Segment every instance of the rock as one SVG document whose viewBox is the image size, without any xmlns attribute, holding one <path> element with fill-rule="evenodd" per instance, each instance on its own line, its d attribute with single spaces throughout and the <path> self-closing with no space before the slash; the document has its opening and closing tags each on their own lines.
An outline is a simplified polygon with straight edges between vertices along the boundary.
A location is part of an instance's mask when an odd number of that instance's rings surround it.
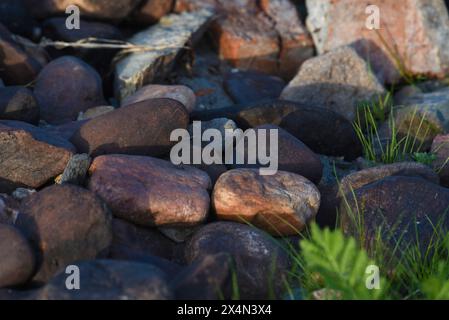
<svg viewBox="0 0 449 320">
<path fill-rule="evenodd" d="M 280 124 L 280 126 L 305 144 L 316 153 L 332 156 L 343 156 L 348 160 L 353 160 L 362 154 L 362 148 L 359 140 L 350 122 L 342 116 L 332 111 L 325 109 L 310 107 L 305 107 L 287 115 Z"/>
<path fill-rule="evenodd" d="M 19 213 L 18 209 L 20 204 L 16 199 L 5 194 L 0 194 L 0 224 L 8 224 L 13 225 Z"/>
<path fill-rule="evenodd" d="M 94 107 L 89 109 L 84 112 L 81 112 L 78 116 L 77 120 L 80 121 L 93 119 L 106 114 L 115 110 L 116 109 L 112 106 L 101 106 L 97 107 Z"/>
<path fill-rule="evenodd" d="M 207 165 L 203 163 L 200 165 L 193 165 L 194 167 L 203 171 L 207 173 L 211 180 L 213 186 L 221 175 L 222 174 L 228 170 L 228 168 L 223 164 L 215 164 Z"/>
<path fill-rule="evenodd" d="M 114 218 L 112 223 L 113 231 L 113 238 L 109 257 L 113 259 L 121 259 L 132 260 L 138 258 L 138 261 L 141 261 L 142 257 L 149 257 L 147 256 L 157 257 L 178 263 L 183 263 L 184 261 L 183 252 L 184 246 L 173 241 L 165 236 L 155 228 L 141 227 L 121 219 Z"/>
<path fill-rule="evenodd" d="M 139 4 L 140 0 L 117 0 L 112 3 L 107 0 L 76 0 L 72 1 L 62 0 L 42 0 L 37 6 L 34 0 L 25 0 L 26 5 L 33 16 L 40 19 L 60 15 L 64 15 L 68 6 L 71 5 L 75 5 L 79 7 L 81 16 L 95 19 L 106 20 L 121 20 L 127 17 Z"/>
<path fill-rule="evenodd" d="M 441 184 L 449 189 L 449 135 L 438 135 L 434 140 L 432 145 L 431 152 L 436 155 L 436 159 L 433 165 L 434 168 L 438 174 L 441 180 Z"/>
<path fill-rule="evenodd" d="M 364 186 L 354 191 L 355 196 L 340 204 L 340 211 L 343 229 L 346 233 L 360 237 L 360 231 L 365 241 L 364 246 L 370 250 L 374 249 L 376 237 L 380 236 L 384 244 L 388 245 L 392 248 L 405 248 L 416 243 L 419 238 L 419 248 L 426 251 L 433 235 L 441 230 L 447 230 L 449 224 L 446 214 L 449 207 L 449 189 L 444 188 L 420 178 L 414 177 L 389 177 Z M 360 209 L 363 203 L 363 210 L 357 210 L 357 205 Z M 377 230 L 381 230 L 380 235 Z"/>
<path fill-rule="evenodd" d="M 147 25 L 156 23 L 162 18 L 166 15 L 171 12 L 175 2 L 175 0 L 144 0 L 137 11 L 133 15 L 132 20 L 137 23 Z"/>
<path fill-rule="evenodd" d="M 26 198 L 33 194 L 37 192 L 35 189 L 17 188 L 18 189 L 14 190 L 12 194 L 13 198 L 21 202 L 22 201 Z"/>
<path fill-rule="evenodd" d="M 0 16 L 2 17 L 1 22 L 9 30 L 14 34 L 21 35 L 25 37 L 31 38 L 35 37 L 38 33 L 38 23 L 31 16 L 24 4 L 22 0 L 3 0 L 0 4 Z"/>
<path fill-rule="evenodd" d="M 275 156 L 278 163 L 278 170 L 291 172 L 302 176 L 310 180 L 316 184 L 320 182 L 322 174 L 322 165 L 319 157 L 302 142 L 278 126 L 272 125 L 264 125 L 254 128 L 256 131 L 257 147 L 251 150 L 246 142 L 244 154 L 246 160 L 250 149 L 253 154 L 259 154 L 259 132 L 265 129 L 266 135 L 266 143 L 265 141 L 266 150 L 270 150 L 270 143 L 269 134 L 270 130 L 277 130 L 277 137 L 278 151 L 276 155 L 270 155 Z M 268 167 L 259 163 L 255 165 L 246 164 L 240 165 L 234 163 L 233 168 L 253 168 Z"/>
<path fill-rule="evenodd" d="M 72 121 L 77 119 L 79 113 L 87 110 L 87 109 L 105 104 L 102 88 L 102 81 L 98 73 L 91 67 L 78 58 L 66 56 L 57 59 L 48 64 L 39 75 L 35 87 L 34 92 L 41 109 L 41 118 L 46 121 L 52 124 L 60 124 Z"/>
<path fill-rule="evenodd" d="M 33 124 L 37 124 L 39 120 L 39 107 L 35 98 L 33 94 L 29 89 L 23 87 L 15 86 L 11 86 L 13 87 L 0 88 L 0 119 L 13 120 L 28 122 Z"/>
<path fill-rule="evenodd" d="M 285 85 L 284 81 L 277 77 L 253 71 L 249 71 L 245 72 L 232 72 L 225 75 L 224 86 L 227 92 L 237 104 L 246 104 L 268 99 L 277 99 L 280 95 Z"/>
<path fill-rule="evenodd" d="M 0 77 L 9 85 L 25 85 L 31 83 L 36 78 L 42 67 L 42 65 L 35 59 L 26 53 L 15 41 L 12 34 L 0 23 L 0 50 L 2 53 L 2 58 L 0 61 Z"/>
<path fill-rule="evenodd" d="M 2 79 L 0 79 L 0 88 L 1 88 L 5 87 L 4 83 Z"/>
<path fill-rule="evenodd" d="M 129 41 L 135 45 L 146 46 L 153 48 L 161 48 L 163 49 L 131 53 L 117 63 L 115 71 L 115 94 L 118 99 L 122 100 L 136 92 L 138 89 L 147 84 L 156 82 L 160 78 L 166 76 L 171 70 L 175 60 L 183 48 L 199 39 L 213 15 L 212 11 L 204 10 L 191 13 L 186 13 L 179 15 L 173 14 L 165 17 L 156 25 L 133 36 Z"/>
<path fill-rule="evenodd" d="M 50 126 L 45 128 L 47 132 L 60 137 L 67 140 L 70 140 L 75 133 L 88 121 L 86 120 L 82 120 L 78 121 L 74 121 L 66 123 L 61 125 L 55 126 Z"/>
<path fill-rule="evenodd" d="M 56 179 L 56 183 L 59 184 L 71 183 L 72 184 L 83 185 L 89 169 L 92 159 L 86 154 L 76 154 L 71 157 L 68 163 L 61 176 Z"/>
<path fill-rule="evenodd" d="M 138 90 L 137 92 L 130 96 L 126 98 L 122 101 L 122 107 L 130 105 L 150 99 L 161 98 L 173 99 L 183 104 L 189 113 L 195 108 L 196 102 L 196 97 L 194 92 L 189 88 L 185 86 L 179 85 L 173 85 L 169 86 L 163 85 L 147 85 Z"/>
<path fill-rule="evenodd" d="M 0 192 L 11 192 L 20 187 L 25 187 L 38 188 L 44 185 L 47 181 L 63 172 L 71 156 L 73 151 L 67 148 L 68 142 L 59 143 L 61 139 L 54 137 L 40 129 L 31 125 L 31 132 L 24 128 L 15 128 L 9 125 L 14 121 L 8 121 L 4 122 L 0 121 L 0 154 Z"/>
<path fill-rule="evenodd" d="M 267 176 L 259 175 L 257 170 L 245 169 L 235 169 L 227 172 L 220 176 L 214 188 L 212 196 L 212 205 L 219 220 L 228 220 L 250 224 L 262 229 L 276 236 L 297 235 L 315 216 L 318 211 L 320 203 L 320 195 L 316 187 L 310 181 L 303 177 L 292 173 L 280 171 L 273 175 Z"/>
<path fill-rule="evenodd" d="M 192 236 L 191 235 L 200 227 L 193 227 L 187 228 L 185 227 L 179 228 L 161 227 L 157 229 L 163 234 L 163 235 L 177 243 L 183 243 L 188 239 Z"/>
<path fill-rule="evenodd" d="M 81 279 L 81 290 L 67 290 L 66 285 L 67 274 L 62 272 L 53 278 L 46 286 L 42 288 L 37 296 L 37 300 L 167 300 L 173 298 L 173 294 L 167 283 L 165 274 L 157 268 L 149 264 L 121 261 L 99 260 L 80 262 L 77 266 L 79 267 Z"/>
<path fill-rule="evenodd" d="M 6 225 L 0 223 L 0 237 L 3 241 L 0 241 L 0 288 L 19 285 L 23 284 L 29 280 L 33 273 L 35 260 L 33 252 L 24 236 L 16 229 L 14 227 Z"/>
<path fill-rule="evenodd" d="M 350 121 L 356 120 L 358 106 L 362 103 L 379 97 L 384 95 L 385 90 L 373 74 L 370 73 L 368 65 L 356 52 L 352 47 L 342 47 L 320 56 L 310 59 L 303 63 L 298 73 L 283 91 L 281 95 L 281 99 L 295 101 L 301 104 L 312 106 L 323 107 L 334 111 L 340 114 Z"/>
<path fill-rule="evenodd" d="M 37 263 L 37 272 L 33 279 L 37 282 L 46 282 L 51 276 L 62 268 L 79 260 L 95 258 L 105 256 L 112 240 L 111 223 L 111 216 L 104 204 L 91 192 L 72 185 L 54 185 L 34 194 L 23 201 L 20 208 L 20 213 L 15 225 L 21 230 L 30 241 L 34 247 L 38 256 Z"/>
<path fill-rule="evenodd" d="M 241 299 L 267 299 L 270 292 L 279 293 L 283 287 L 283 280 L 289 267 L 289 263 L 287 253 L 272 239 L 267 235 L 256 229 L 243 224 L 230 222 L 217 222 L 206 225 L 197 232 L 189 242 L 186 248 L 186 258 L 188 262 L 197 261 L 207 256 L 222 253 L 226 253 L 230 255 L 235 262 L 235 266 L 234 271 L 236 275 Z"/>
<path fill-rule="evenodd" d="M 223 146 L 225 142 L 225 138 L 226 130 L 234 130 L 238 129 L 236 123 L 232 120 L 225 118 L 217 118 L 209 121 L 203 121 L 200 123 L 201 127 L 201 137 L 202 137 L 205 131 L 211 129 L 219 130 L 223 138 L 222 140 Z M 193 124 L 189 124 L 188 131 L 191 137 L 193 138 L 196 133 L 195 133 Z"/>
<path fill-rule="evenodd" d="M 177 167 L 166 161 L 148 157 L 120 155 L 110 155 L 96 157 L 90 169 L 91 178 L 88 187 L 106 202 L 116 216 L 137 224 L 145 226 L 194 226 L 204 221 L 208 215 L 210 201 L 208 191 L 211 187 L 210 179 L 206 173 L 191 167 Z"/>
<path fill-rule="evenodd" d="M 213 255 L 205 255 L 184 270 L 171 282 L 175 292 L 176 298 L 180 300 L 219 300 L 224 292 L 229 291 L 230 277 L 232 265 L 229 255 L 224 253 L 220 253 Z"/>
<path fill-rule="evenodd" d="M 354 44 L 357 50 L 369 61 L 374 71 L 380 79 L 389 83 L 397 82 L 401 78 L 396 61 L 400 59 L 403 69 L 412 75 L 443 76 L 448 71 L 449 61 L 449 47 L 445 40 L 449 33 L 449 21 L 447 11 L 442 1 L 435 1 L 417 0 L 409 1 L 404 5 L 386 0 L 365 1 L 353 0 L 337 2 L 329 0 L 307 0 L 308 15 L 307 26 L 312 35 L 319 54 L 325 53 L 343 45 Z M 365 11 L 368 5 L 375 5 L 379 7 L 381 18 L 381 28 L 375 30 L 365 27 L 369 16 Z M 393 57 L 391 52 L 395 53 Z"/>
<path fill-rule="evenodd" d="M 121 108 L 91 120 L 82 125 L 71 139 L 79 151 L 90 154 L 94 157 L 98 155 L 118 153 L 157 156 L 165 155 L 175 143 L 170 141 L 170 136 L 173 130 L 178 129 L 186 129 L 188 124 L 189 118 L 188 113 L 181 103 L 170 99 L 153 99 L 136 103 L 125 108 Z"/>
</svg>

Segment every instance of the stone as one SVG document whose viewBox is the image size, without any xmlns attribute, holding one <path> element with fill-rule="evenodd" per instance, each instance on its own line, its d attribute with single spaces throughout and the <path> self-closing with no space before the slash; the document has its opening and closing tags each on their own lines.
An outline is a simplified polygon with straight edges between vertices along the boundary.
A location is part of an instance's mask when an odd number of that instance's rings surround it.
<svg viewBox="0 0 449 320">
<path fill-rule="evenodd" d="M 233 120 L 225 118 L 218 118 L 208 121 L 202 121 L 201 124 L 201 137 L 202 137 L 205 131 L 211 129 L 219 130 L 223 138 L 221 142 L 225 143 L 225 139 L 226 130 L 234 130 L 238 129 L 237 125 L 236 124 Z M 188 131 L 191 137 L 193 138 L 195 133 L 194 132 L 194 128 L 193 124 L 189 124 Z"/>
<path fill-rule="evenodd" d="M 313 183 L 301 176 L 292 173 L 280 171 L 273 175 L 267 176 L 259 175 L 257 170 L 245 169 L 235 169 L 227 172 L 220 176 L 214 188 L 212 196 L 212 205 L 219 220 L 227 220 L 250 224 L 266 231 L 276 236 L 298 235 L 315 216 L 320 206 L 320 193 Z"/>
<path fill-rule="evenodd" d="M 13 120 L 28 122 L 33 124 L 37 124 L 39 120 L 39 107 L 35 98 L 31 90 L 23 87 L 15 86 L 0 88 L 0 119 Z"/>
<path fill-rule="evenodd" d="M 63 124 L 77 119 L 79 113 L 93 107 L 105 105 L 101 78 L 97 72 L 90 66 L 78 58 L 70 56 L 65 56 L 52 61 L 46 66 L 39 75 L 36 82 L 34 93 L 41 109 L 41 118 L 51 124 Z"/>
<path fill-rule="evenodd" d="M 149 24 L 154 24 L 158 22 L 162 18 L 166 15 L 171 12 L 171 11 L 174 6 L 175 0 L 144 0 L 138 9 L 133 15 L 132 20 L 140 24 L 148 25 Z"/>
<path fill-rule="evenodd" d="M 449 189 L 449 135 L 438 135 L 434 140 L 431 148 L 431 152 L 436 155 L 436 159 L 433 164 L 433 168 L 435 169 L 439 176 L 441 180 L 441 184 Z"/>
<path fill-rule="evenodd" d="M 37 272 L 32 280 L 39 283 L 47 281 L 58 271 L 68 265 L 80 260 L 91 259 L 106 256 L 112 239 L 111 224 L 111 216 L 105 205 L 92 193 L 82 188 L 71 185 L 54 185 L 28 197 L 21 203 L 19 215 L 15 225 L 21 230 L 33 246 L 37 255 Z"/>
<path fill-rule="evenodd" d="M 44 132 L 41 128 L 34 127 L 31 132 L 26 129 L 10 127 L 11 121 L 4 122 L 0 121 L 0 154 L 0 192 L 11 192 L 20 187 L 25 187 L 38 188 L 42 186 L 51 179 L 62 173 L 73 153 L 72 149 L 67 149 L 68 142 L 59 144 L 60 139 Z"/>
<path fill-rule="evenodd" d="M 4 80 L 7 85 L 25 85 L 33 82 L 41 70 L 42 66 L 38 61 L 24 51 L 19 44 L 17 44 L 9 30 L 0 23 L 0 50 L 2 53 L 2 58 L 0 61 L 0 77 Z"/>
<path fill-rule="evenodd" d="M 163 235 L 177 243 L 183 243 L 192 236 L 192 234 L 200 227 L 192 227 L 188 228 L 184 227 L 179 228 L 161 227 L 157 229 L 163 234 Z"/>
<path fill-rule="evenodd" d="M 173 298 L 173 294 L 167 282 L 165 274 L 159 269 L 149 264 L 123 261 L 100 260 L 84 261 L 77 264 L 82 276 L 82 290 L 67 290 L 66 285 L 67 274 L 63 271 L 57 275 L 44 287 L 40 291 L 37 295 L 37 300 L 169 300 Z"/>
<path fill-rule="evenodd" d="M 126 18 L 139 4 L 141 0 L 118 0 L 113 2 L 106 0 L 42 0 L 37 6 L 34 0 L 25 0 L 28 9 L 34 17 L 41 19 L 53 16 L 64 15 L 68 6 L 71 5 L 75 5 L 79 7 L 81 16 L 91 18 L 93 19 L 117 21 Z"/>
<path fill-rule="evenodd" d="M 196 102 L 196 97 L 194 92 L 189 88 L 185 86 L 179 85 L 157 85 L 153 84 L 142 87 L 137 92 L 123 100 L 121 105 L 122 107 L 130 105 L 150 99 L 161 98 L 173 99 L 183 104 L 189 113 L 195 108 Z"/>
<path fill-rule="evenodd" d="M 186 248 L 186 258 L 189 263 L 199 260 L 207 256 L 222 253 L 226 253 L 230 255 L 234 261 L 234 270 L 239 286 L 240 299 L 267 299 L 271 292 L 276 295 L 283 291 L 283 280 L 289 267 L 289 261 L 287 253 L 280 246 L 277 242 L 273 241 L 269 236 L 257 229 L 243 224 L 232 222 L 216 222 L 207 225 L 197 231 L 188 244 Z"/>
<path fill-rule="evenodd" d="M 341 47 L 322 55 L 308 60 L 303 63 L 298 73 L 283 91 L 280 97 L 285 100 L 295 101 L 304 105 L 320 107 L 330 109 L 340 114 L 350 121 L 354 121 L 357 116 L 357 109 L 362 103 L 381 97 L 385 94 L 385 90 L 373 74 L 369 70 L 368 64 L 361 58 L 353 48 L 349 47 Z"/>
<path fill-rule="evenodd" d="M 225 253 L 220 253 L 213 255 L 205 255 L 184 269 L 181 273 L 176 276 L 171 283 L 173 287 L 177 299 L 182 300 L 220 300 L 220 294 L 223 295 L 223 293 L 229 291 L 230 278 L 232 266 L 230 256 Z"/>
<path fill-rule="evenodd" d="M 18 189 L 14 190 L 12 194 L 13 198 L 21 202 L 22 201 L 26 198 L 33 194 L 37 192 L 35 189 L 17 188 Z"/>
<path fill-rule="evenodd" d="M 25 238 L 16 228 L 6 225 L 0 223 L 0 237 L 3 241 L 0 241 L 0 288 L 20 285 L 26 283 L 32 275 L 34 271 L 34 267 L 35 259 L 33 251 Z"/>
<path fill-rule="evenodd" d="M 208 191 L 211 187 L 210 179 L 207 174 L 193 167 L 177 167 L 167 161 L 149 157 L 121 155 L 108 155 L 95 158 L 90 170 L 89 189 L 94 192 L 108 204 L 115 216 L 119 217 L 139 225 L 146 226 L 194 226 L 204 221 L 208 215 L 210 201 Z"/>
<path fill-rule="evenodd" d="M 342 1 L 320 0 L 307 0 L 308 15 L 307 26 L 314 40 L 318 53 L 322 54 L 344 45 L 354 45 L 359 53 L 371 64 L 373 70 L 381 80 L 392 84 L 400 79 L 400 73 L 399 68 L 413 76 L 423 75 L 428 76 L 443 76 L 448 71 L 449 63 L 449 48 L 446 39 L 449 33 L 449 23 L 448 14 L 443 1 L 412 0 L 403 4 L 398 2 L 385 0 L 346 0 Z M 381 27 L 377 30 L 372 30 L 366 26 L 368 16 L 365 11 L 368 5 L 376 5 L 380 10 Z M 396 61 L 401 60 L 401 67 Z"/>
<path fill-rule="evenodd" d="M 69 183 L 79 185 L 83 185 L 89 169 L 92 159 L 86 154 L 74 154 L 70 159 L 66 167 L 63 172 L 56 180 L 56 184 L 62 184 Z"/>
<path fill-rule="evenodd" d="M 0 224 L 8 224 L 12 225 L 14 224 L 19 213 L 18 209 L 19 209 L 20 204 L 15 198 L 10 196 L 6 194 L 1 194 L 0 192 Z"/>
<path fill-rule="evenodd" d="M 278 164 L 278 170 L 295 173 L 304 177 L 316 184 L 320 182 L 322 174 L 322 165 L 319 157 L 302 142 L 278 126 L 272 125 L 263 125 L 254 128 L 256 135 L 257 145 L 255 149 L 250 149 L 249 148 L 246 142 L 244 154 L 246 160 L 247 159 L 249 150 L 254 154 L 258 154 L 259 137 L 258 133 L 263 130 L 267 133 L 265 145 L 267 150 L 270 150 L 270 143 L 269 134 L 270 130 L 276 130 L 278 136 L 277 140 L 278 148 L 277 158 Z M 254 165 L 247 164 L 241 165 L 235 164 L 231 166 L 234 168 L 255 168 L 266 167 L 268 166 L 258 163 Z"/>
<path fill-rule="evenodd" d="M 88 121 L 86 120 L 81 120 L 77 121 L 74 121 L 66 123 L 61 125 L 53 126 L 49 126 L 45 128 L 46 132 L 56 135 L 66 140 L 70 140 L 75 133 Z"/>
<path fill-rule="evenodd" d="M 185 13 L 178 15 L 174 14 L 164 17 L 158 24 L 136 34 L 128 41 L 136 45 L 152 48 L 152 50 L 131 53 L 122 59 L 116 64 L 115 73 L 115 95 L 120 101 L 131 95 L 146 84 L 153 83 L 167 75 L 171 71 L 175 61 L 181 50 L 187 46 L 193 45 L 201 36 L 207 27 L 209 21 L 213 15 L 212 11 L 204 10 L 191 13 Z"/>
<path fill-rule="evenodd" d="M 449 190 L 436 184 L 417 177 L 409 177 L 395 176 L 386 178 L 364 186 L 354 191 L 354 196 L 340 204 L 340 212 L 342 228 L 346 233 L 359 237 L 361 231 L 364 241 L 363 245 L 369 250 L 373 250 L 376 237 L 380 236 L 384 244 L 392 248 L 398 248 L 402 249 L 415 244 L 419 238 L 419 247 L 426 251 L 436 230 L 446 232 L 449 225 L 447 217 L 447 211 L 449 207 Z M 380 235 L 377 230 L 381 230 Z M 398 250 L 399 255 L 402 250 Z"/>
<path fill-rule="evenodd" d="M 124 108 L 120 108 L 101 116 L 88 121 L 79 128 L 72 137 L 71 140 L 80 152 L 89 154 L 94 157 L 99 155 L 108 154 L 121 154 L 138 155 L 161 156 L 169 153 L 170 149 L 175 143 L 170 140 L 170 136 L 173 130 L 178 129 L 186 129 L 189 121 L 189 116 L 186 110 L 182 104 L 174 100 L 168 99 L 152 99 L 136 103 Z"/>
<path fill-rule="evenodd" d="M 0 78 L 0 88 L 6 87 L 5 86 L 3 80 Z"/>
<path fill-rule="evenodd" d="M 112 259 L 121 259 L 132 260 L 138 258 L 139 261 L 144 257 L 150 256 L 180 263 L 184 262 L 183 252 L 184 246 L 177 243 L 165 236 L 155 228 L 138 226 L 125 220 L 114 218 L 112 223 L 113 233 L 113 238 L 109 257 Z"/>
<path fill-rule="evenodd" d="M 116 109 L 112 106 L 97 106 L 99 107 L 94 107 L 89 109 L 84 112 L 80 112 L 78 116 L 77 121 L 80 121 L 93 119 L 106 114 L 115 110 Z"/>
<path fill-rule="evenodd" d="M 246 104 L 268 99 L 270 100 L 278 98 L 285 86 L 285 82 L 281 78 L 253 71 L 242 71 L 238 72 L 231 72 L 225 75 L 224 86 L 227 92 L 237 104 Z"/>
<path fill-rule="evenodd" d="M 26 37 L 31 38 L 35 37 L 38 32 L 38 25 L 37 21 L 33 19 L 27 9 L 22 0 L 3 0 L 0 4 L 0 16 L 2 17 L 1 22 L 4 26 L 14 34 L 17 34 Z"/>
</svg>

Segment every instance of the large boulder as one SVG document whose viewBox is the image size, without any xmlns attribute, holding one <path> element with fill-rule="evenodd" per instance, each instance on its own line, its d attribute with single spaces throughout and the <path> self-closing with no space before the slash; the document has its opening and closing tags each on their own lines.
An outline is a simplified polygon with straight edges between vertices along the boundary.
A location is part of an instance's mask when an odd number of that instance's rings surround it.
<svg viewBox="0 0 449 320">
<path fill-rule="evenodd" d="M 449 135 L 438 135 L 434 140 L 431 148 L 431 152 L 437 156 L 433 164 L 434 168 L 440 177 L 442 185 L 449 188 Z"/>
</svg>

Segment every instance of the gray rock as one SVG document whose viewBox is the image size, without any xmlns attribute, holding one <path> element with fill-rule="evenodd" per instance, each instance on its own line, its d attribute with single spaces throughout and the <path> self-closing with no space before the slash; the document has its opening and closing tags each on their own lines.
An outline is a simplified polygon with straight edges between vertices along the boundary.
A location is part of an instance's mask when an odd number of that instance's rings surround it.
<svg viewBox="0 0 449 320">
<path fill-rule="evenodd" d="M 28 197 L 37 192 L 35 189 L 17 188 L 12 194 L 12 195 L 16 200 L 21 201 Z"/>
<path fill-rule="evenodd" d="M 115 110 L 116 109 L 112 106 L 97 106 L 99 107 L 94 107 L 87 110 L 83 112 L 83 111 L 79 113 L 77 120 L 78 121 L 88 120 L 93 119 L 106 114 Z"/>
<path fill-rule="evenodd" d="M 69 183 L 81 185 L 83 184 L 87 175 L 92 159 L 86 154 L 74 154 L 70 159 L 63 173 L 56 179 L 56 183 L 60 184 Z"/>
<path fill-rule="evenodd" d="M 281 99 L 295 101 L 305 105 L 328 108 L 340 114 L 350 121 L 353 121 L 356 117 L 357 106 L 361 103 L 383 95 L 386 91 L 374 75 L 370 73 L 368 65 L 357 53 L 355 50 L 349 47 L 342 47 L 323 55 L 308 60 L 304 62 L 296 76 L 283 91 L 281 95 Z"/>
<path fill-rule="evenodd" d="M 157 50 L 138 52 L 131 53 L 117 63 L 115 73 L 115 91 L 116 97 L 122 100 L 135 92 L 144 85 L 154 82 L 159 77 L 164 77 L 172 69 L 175 59 L 184 47 L 193 43 L 198 39 L 205 30 L 209 20 L 213 17 L 213 12 L 208 10 L 203 10 L 191 13 L 184 13 L 179 15 L 173 14 L 165 17 L 156 25 L 133 36 L 129 41 L 135 45 L 146 46 L 157 49 Z"/>
<path fill-rule="evenodd" d="M 436 159 L 433 164 L 433 167 L 439 175 L 441 180 L 441 184 L 449 188 L 449 135 L 438 135 L 434 140 L 432 144 L 431 152 L 436 155 Z"/>
</svg>

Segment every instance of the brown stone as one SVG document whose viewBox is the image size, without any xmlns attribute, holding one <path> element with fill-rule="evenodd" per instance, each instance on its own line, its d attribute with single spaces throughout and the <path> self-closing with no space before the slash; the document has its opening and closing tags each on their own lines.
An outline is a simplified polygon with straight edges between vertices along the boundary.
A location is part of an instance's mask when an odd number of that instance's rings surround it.
<svg viewBox="0 0 449 320">
<path fill-rule="evenodd" d="M 138 10 L 137 9 L 133 16 L 133 20 L 141 24 L 150 24 L 157 23 L 161 18 L 169 13 L 172 9 L 176 0 L 144 0 L 140 6 Z"/>
<path fill-rule="evenodd" d="M 50 179 L 55 177 L 63 172 L 74 150 L 67 149 L 66 144 L 59 144 L 58 137 L 53 137 L 49 134 L 45 135 L 42 129 L 34 127 L 35 131 L 27 131 L 26 129 L 10 127 L 9 122 L 0 123 L 0 192 L 10 192 L 19 187 L 26 187 L 37 188 L 42 186 Z"/>
<path fill-rule="evenodd" d="M 186 129 L 188 124 L 189 118 L 187 111 L 182 104 L 174 100 L 168 99 L 153 99 L 136 103 L 125 108 L 121 108 L 86 122 L 73 136 L 71 140 L 77 147 L 79 151 L 95 156 L 103 154 L 131 154 L 157 156 L 163 155 L 169 152 L 170 148 L 175 143 L 170 141 L 171 132 L 176 129 Z"/>
<path fill-rule="evenodd" d="M 13 35 L 0 23 L 0 77 L 9 85 L 25 85 L 31 83 L 37 76 L 42 67 L 39 62 L 25 52 L 13 39 Z"/>
<path fill-rule="evenodd" d="M 98 73 L 90 66 L 76 57 L 66 56 L 57 59 L 48 64 L 38 76 L 34 92 L 37 100 L 41 109 L 41 118 L 46 121 L 53 124 L 59 124 L 69 122 L 77 119 L 79 113 L 92 107 L 105 105 L 102 85 L 102 81 Z"/>
<path fill-rule="evenodd" d="M 289 172 L 278 171 L 275 175 L 267 176 L 259 175 L 258 170 L 244 169 L 238 169 L 229 171 L 220 176 L 214 188 L 212 199 L 212 205 L 219 219 L 248 223 L 267 231 L 274 235 L 282 236 L 298 234 L 316 215 L 320 204 L 320 195 L 316 187 L 310 181 L 303 177 Z"/>
<path fill-rule="evenodd" d="M 36 100 L 32 92 L 28 89 L 23 87 L 17 86 L 10 86 L 12 87 L 0 88 L 0 119 L 13 120 L 28 122 L 33 124 L 37 124 L 39 120 L 39 108 Z"/>
<path fill-rule="evenodd" d="M 33 279 L 38 282 L 45 282 L 55 273 L 70 264 L 83 259 L 93 259 L 106 255 L 112 239 L 111 224 L 111 216 L 106 207 L 94 194 L 82 188 L 69 185 L 53 185 L 29 197 L 22 202 L 16 225 L 32 243 L 38 255 L 37 273 Z"/>
<path fill-rule="evenodd" d="M 212 185 L 207 174 L 193 167 L 177 167 L 166 161 L 148 157 L 120 155 L 97 156 L 90 169 L 91 177 L 88 187 L 106 202 L 116 216 L 143 226 L 189 226 L 196 225 L 204 221 L 208 215 L 210 201 L 208 191 Z"/>
<path fill-rule="evenodd" d="M 189 88 L 185 86 L 181 85 L 147 85 L 138 90 L 137 92 L 130 96 L 126 98 L 122 101 L 121 106 L 127 106 L 135 103 L 140 102 L 151 99 L 159 98 L 163 98 L 172 99 L 177 101 L 183 104 L 189 113 L 195 108 L 196 102 L 196 97 L 194 92 Z"/>
<path fill-rule="evenodd" d="M 400 76 L 397 60 L 402 64 L 401 68 L 412 75 L 443 76 L 447 73 L 449 64 L 449 48 L 446 40 L 449 34 L 449 22 L 447 10 L 443 1 L 413 0 L 407 1 L 373 0 L 307 0 L 308 13 L 307 26 L 312 35 L 319 54 L 327 52 L 344 45 L 354 44 L 356 48 L 370 63 L 372 68 L 379 78 L 390 83 L 398 80 Z M 377 5 L 380 11 L 380 30 L 372 30 L 365 26 L 369 17 L 365 10 L 370 5 Z"/>
<path fill-rule="evenodd" d="M 434 140 L 432 145 L 431 152 L 436 155 L 436 159 L 433 165 L 434 168 L 440 177 L 442 185 L 449 188 L 449 135 L 438 135 Z"/>
<path fill-rule="evenodd" d="M 33 251 L 25 238 L 18 230 L 11 226 L 5 225 L 0 223 L 0 288 L 19 285 L 27 282 L 34 272 L 34 268 L 35 260 Z"/>
</svg>

